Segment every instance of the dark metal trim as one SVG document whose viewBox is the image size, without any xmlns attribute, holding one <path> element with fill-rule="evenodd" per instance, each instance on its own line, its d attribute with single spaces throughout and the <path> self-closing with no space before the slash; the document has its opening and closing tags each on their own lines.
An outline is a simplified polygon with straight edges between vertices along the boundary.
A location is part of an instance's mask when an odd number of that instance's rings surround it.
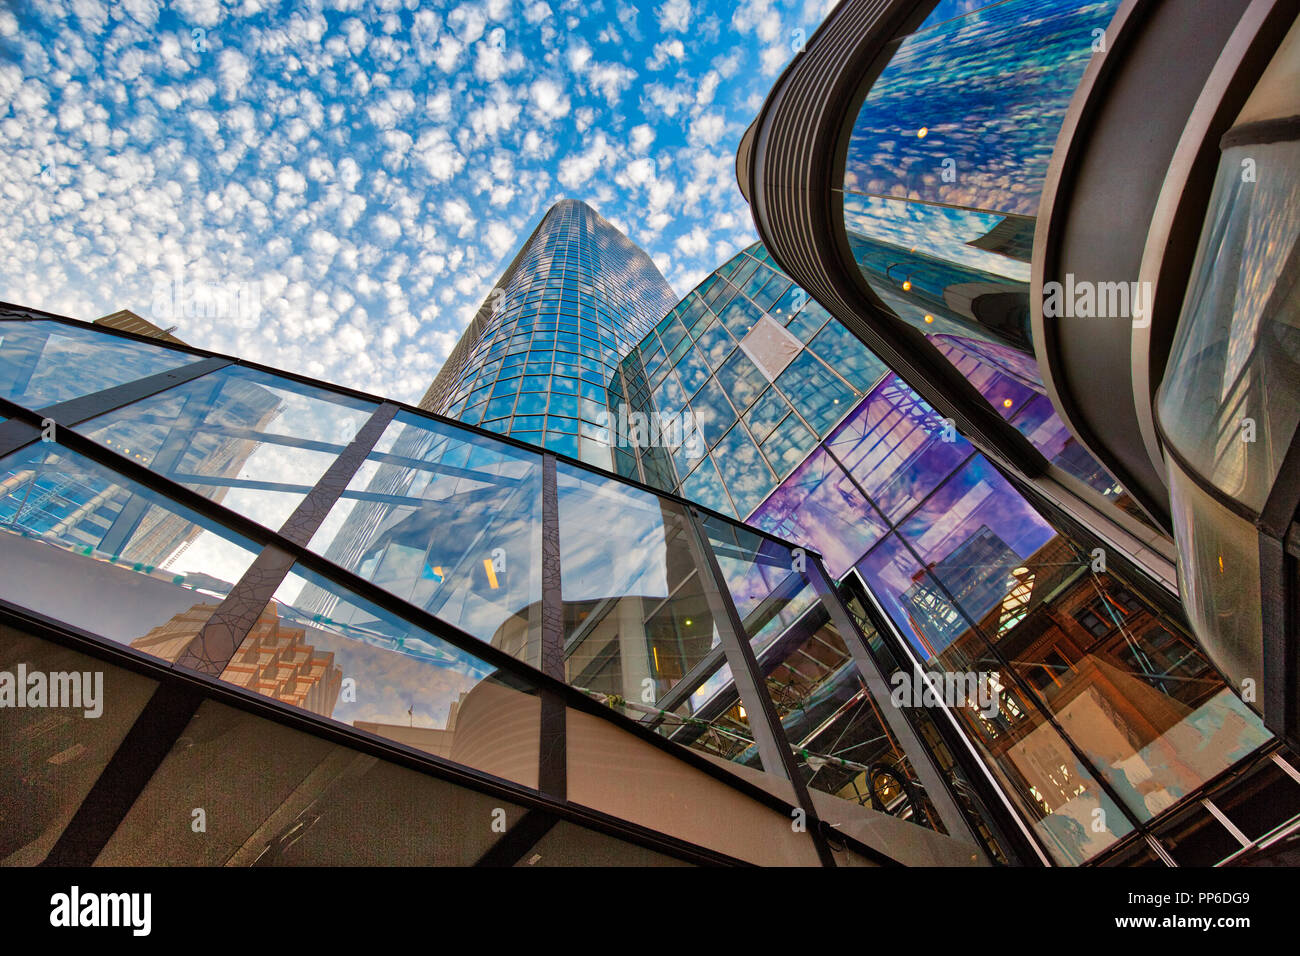
<svg viewBox="0 0 1300 956">
<path fill-rule="evenodd" d="M 1287 117 L 1251 122 L 1234 127 L 1225 132 L 1220 139 L 1219 146 L 1221 150 L 1244 145 L 1260 145 L 1300 139 L 1300 114 Z"/>
<path fill-rule="evenodd" d="M 1300 747 L 1300 653 L 1295 638 L 1300 632 L 1300 591 L 1295 584 L 1300 578 L 1297 572 L 1297 559 L 1288 554 L 1282 541 L 1261 532 L 1259 536 L 1259 550 L 1263 675 L 1260 706 L 1266 726 L 1292 747 Z"/>
<path fill-rule="evenodd" d="M 300 545 L 306 547 L 330 511 L 394 418 L 398 410 L 396 405 L 385 402 L 379 406 L 357 432 L 351 442 L 341 451 L 313 488 L 279 529 L 279 534 Z"/>
<path fill-rule="evenodd" d="M 174 667 L 195 670 L 218 679 L 270 602 L 275 592 L 293 567 L 294 556 L 269 544 L 252 562 L 199 631 L 174 661 Z"/>
<path fill-rule="evenodd" d="M 1284 540 L 1300 506 L 1300 428 L 1293 434 L 1290 446 L 1278 470 L 1275 480 L 1258 518 L 1258 525 L 1262 533 L 1280 541 Z"/>
<path fill-rule="evenodd" d="M 542 457 L 541 484 L 541 629 L 540 670 L 558 680 L 564 680 L 564 617 L 561 570 L 560 526 L 556 461 L 552 454 L 544 453 Z"/>
<path fill-rule="evenodd" d="M 554 816 L 530 809 L 492 846 L 486 851 L 473 866 L 480 867 L 498 868 L 515 866 L 531 848 L 551 830 L 558 821 Z"/>
</svg>

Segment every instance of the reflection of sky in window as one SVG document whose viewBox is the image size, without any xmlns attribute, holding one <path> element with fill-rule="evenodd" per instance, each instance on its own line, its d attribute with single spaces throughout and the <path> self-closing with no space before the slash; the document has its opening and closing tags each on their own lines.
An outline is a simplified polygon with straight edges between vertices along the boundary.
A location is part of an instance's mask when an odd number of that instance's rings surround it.
<svg viewBox="0 0 1300 956">
<path fill-rule="evenodd" d="M 0 323 L 0 395 L 34 410 L 198 361 L 199 357 L 175 350 L 152 346 L 60 323 L 38 321 Z"/>
<path fill-rule="evenodd" d="M 929 19 L 935 26 L 907 37 L 869 92 L 855 124 L 848 152 L 844 188 L 1033 216 L 1063 114 L 1092 54 L 1093 29 L 1107 26 L 1118 0 L 1079 4 L 1078 0 L 1009 0 L 952 20 L 964 7 L 947 2 Z M 943 182 L 944 159 L 955 160 L 955 179 Z"/>
<path fill-rule="evenodd" d="M 626 595 L 663 597 L 668 595 L 667 530 L 660 500 L 650 493 L 620 486 L 612 480 L 606 481 L 559 463 L 557 469 L 560 529 L 562 593 L 566 603 Z"/>
<path fill-rule="evenodd" d="M 803 543 L 821 553 L 829 573 L 838 578 L 885 530 L 883 524 L 848 479 L 822 448 L 817 448 L 807 459 L 750 517 L 751 523 L 781 537 Z"/>
<path fill-rule="evenodd" d="M 896 536 L 891 534 L 880 543 L 858 566 L 868 586 L 896 625 L 923 660 L 927 662 L 943 650 L 943 646 L 935 646 L 935 634 L 919 634 L 921 621 L 914 618 L 912 607 L 905 603 L 905 597 L 917 584 L 933 589 L 933 583 L 929 575 L 924 575 L 918 562 L 902 545 Z M 924 635 L 930 647 L 918 640 Z"/>
<path fill-rule="evenodd" d="M 86 458 L 58 445 L 38 442 L 5 459 L 0 474 L 35 471 L 38 486 L 58 492 L 48 504 L 32 496 L 33 485 L 26 481 L 12 489 L 13 500 L 0 506 L 13 511 L 6 520 L 7 529 L 39 535 L 51 543 L 80 550 L 89 542 L 97 552 L 111 526 L 104 519 L 116 520 L 137 497 L 147 503 L 133 532 L 117 550 L 126 559 L 120 563 L 129 568 L 136 560 L 179 575 L 200 575 L 231 583 L 238 581 L 255 556 L 257 546 L 228 531 L 221 530 L 176 505 Z M 192 535 L 193 539 L 166 553 L 156 552 L 166 542 L 173 542 Z M 104 507 L 83 513 L 80 506 L 97 501 Z"/>
<path fill-rule="evenodd" d="M 278 529 L 370 415 L 374 405 L 251 370 L 237 367 L 222 369 L 88 422 L 80 430 L 121 454 L 129 451 L 156 470 L 208 496 L 216 495 L 222 505 L 272 529 Z M 276 442 L 238 437 L 236 431 L 251 431 L 322 444 L 325 448 L 302 448 Z M 159 467 L 155 459 L 167 443 L 183 436 L 188 444 L 175 463 Z M 223 479 L 292 486 L 288 489 L 228 487 Z M 189 414 L 202 419 L 198 427 L 191 427 L 182 416 Z"/>
<path fill-rule="evenodd" d="M 1003 215 L 846 193 L 844 203 L 845 226 L 848 231 L 888 245 L 876 255 L 887 256 L 890 247 L 930 256 L 983 273 L 986 280 L 998 278 L 1028 284 L 1030 277 L 1030 263 L 969 244 L 991 232 L 1004 219 Z M 918 271 L 901 266 L 889 271 L 896 274 L 899 282 Z M 878 266 L 883 272 L 890 262 L 863 262 L 864 266 Z"/>
<path fill-rule="evenodd" d="M 900 525 L 900 530 L 927 563 L 940 561 L 963 544 L 983 526 L 987 526 L 1021 558 L 1027 558 L 1055 536 L 1055 532 L 1008 482 L 983 457 L 974 457 L 933 494 Z"/>
</svg>

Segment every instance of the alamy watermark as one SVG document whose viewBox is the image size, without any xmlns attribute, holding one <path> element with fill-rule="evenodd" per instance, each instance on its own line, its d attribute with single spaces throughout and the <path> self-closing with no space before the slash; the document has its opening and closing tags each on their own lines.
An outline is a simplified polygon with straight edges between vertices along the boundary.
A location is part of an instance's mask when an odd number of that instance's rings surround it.
<svg viewBox="0 0 1300 956">
<path fill-rule="evenodd" d="M 0 708 L 70 708 L 83 710 L 85 717 L 94 719 L 103 714 L 103 672 L 56 672 L 28 671 L 25 663 L 19 663 L 15 672 L 0 671 Z"/>
<path fill-rule="evenodd" d="M 894 674 L 890 681 L 893 687 L 889 701 L 896 707 L 946 706 L 952 708 L 971 707 L 976 709 L 989 720 L 998 714 L 1002 686 L 997 672 L 974 672 L 934 671 L 926 673 L 915 670 L 909 673 L 901 671 Z"/>
<path fill-rule="evenodd" d="M 1072 273 L 1067 273 L 1064 283 L 1053 281 L 1044 284 L 1042 309 L 1044 318 L 1122 318 L 1131 320 L 1137 329 L 1150 325 L 1153 296 L 1152 282 L 1094 282 L 1087 280 L 1076 280 Z"/>
<path fill-rule="evenodd" d="M 261 315 L 261 282 L 234 282 L 218 283 L 187 281 L 182 273 L 176 272 L 171 280 L 163 279 L 155 282 L 152 292 L 151 314 L 154 321 L 163 322 L 200 318 L 254 321 Z"/>
<path fill-rule="evenodd" d="M 81 891 L 80 886 L 72 885 L 68 893 L 57 893 L 51 896 L 50 925 L 59 928 L 98 927 L 129 927 L 135 937 L 148 936 L 151 931 L 152 894 L 146 892 L 98 893 Z"/>
<path fill-rule="evenodd" d="M 688 410 L 678 414 L 654 412 L 629 411 L 627 405 L 620 405 L 617 418 L 610 421 L 613 428 L 612 443 L 617 446 L 642 448 L 657 447 L 671 449 L 682 448 L 690 458 L 702 457 L 705 450 L 704 438 L 694 414 Z"/>
</svg>

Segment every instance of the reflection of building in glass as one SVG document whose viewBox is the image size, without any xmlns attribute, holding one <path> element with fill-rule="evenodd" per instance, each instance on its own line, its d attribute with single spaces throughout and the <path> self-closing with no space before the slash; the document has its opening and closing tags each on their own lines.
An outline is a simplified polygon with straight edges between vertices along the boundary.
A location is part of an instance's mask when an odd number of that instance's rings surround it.
<svg viewBox="0 0 1300 956">
<path fill-rule="evenodd" d="M 306 639 L 305 629 L 284 626 L 272 603 L 260 615 L 222 674 L 222 679 L 299 708 L 327 717 L 332 716 L 341 688 L 343 676 L 331 653 L 317 651 Z M 208 621 L 217 604 L 198 604 L 130 643 L 132 647 L 168 661 L 175 661 Z"/>
<path fill-rule="evenodd" d="M 64 536 L 75 545 L 150 567 L 163 567 L 194 540 L 200 530 L 189 521 L 149 506 L 148 502 L 118 486 L 104 489 L 94 476 L 39 466 L 0 473 L 0 529 L 28 534 Z M 217 410 L 226 431 L 197 430 L 197 421 L 180 401 L 160 414 L 121 418 L 103 444 L 129 458 L 163 471 L 193 471 L 199 462 L 214 479 L 237 477 L 258 443 L 238 435 L 260 432 L 278 413 L 281 405 L 275 395 L 257 385 L 241 383 L 225 391 Z M 60 337 L 57 331 L 34 337 L 24 332 L 11 332 L 0 345 L 7 358 L 15 352 L 25 351 L 32 366 L 28 374 L 41 375 L 40 360 Z M 117 313 L 99 321 L 109 327 L 118 327 L 154 338 L 163 338 L 162 330 L 129 313 Z M 219 503 L 230 489 L 218 479 L 196 490 Z"/>
<path fill-rule="evenodd" d="M 567 199 L 551 207 L 479 310 L 421 402 L 421 407 L 607 468 L 612 467 L 606 395 L 617 363 L 673 304 L 676 297 L 646 253 L 585 203 Z"/>
</svg>

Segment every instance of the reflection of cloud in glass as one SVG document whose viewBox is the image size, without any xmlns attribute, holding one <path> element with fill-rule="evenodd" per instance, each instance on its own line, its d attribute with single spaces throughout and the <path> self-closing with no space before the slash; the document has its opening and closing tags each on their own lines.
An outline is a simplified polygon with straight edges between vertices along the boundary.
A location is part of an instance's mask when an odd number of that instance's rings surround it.
<svg viewBox="0 0 1300 956">
<path fill-rule="evenodd" d="M 1081 4 L 1074 0 L 1010 0 L 940 24 L 936 20 L 964 12 L 960 5 L 947 3 L 928 21 L 937 25 L 907 37 L 870 91 L 855 123 L 848 152 L 845 176 L 846 189 L 1034 216 L 1046 169 L 1065 110 L 1092 53 L 1093 30 L 1107 26 L 1118 0 Z"/>
<path fill-rule="evenodd" d="M 941 561 L 963 544 L 985 525 L 1023 559 L 1030 556 L 1055 536 L 1055 531 L 984 458 L 976 456 L 957 472 L 900 526 L 900 531 L 915 547 L 923 560 L 932 563 Z"/>
<path fill-rule="evenodd" d="M 1001 215 L 857 195 L 846 192 L 844 203 L 845 224 L 848 231 L 894 246 L 930 256 L 986 274 L 989 279 L 999 278 L 1021 283 L 1029 283 L 1030 264 L 968 244 L 987 234 L 1005 218 Z M 906 269 L 899 269 L 899 283 L 905 278 Z"/>
<path fill-rule="evenodd" d="M 199 357 L 182 352 L 127 340 L 61 323 L 36 321 L 28 323 L 6 323 L 0 327 L 0 365 L 12 368 L 13 374 L 0 379 L 0 396 L 36 409 L 195 362 Z"/>
<path fill-rule="evenodd" d="M 827 570 L 834 576 L 842 575 L 884 531 L 883 524 L 824 450 L 818 448 L 763 504 L 751 517 L 752 523 L 774 534 L 803 543 L 822 554 Z"/>
<path fill-rule="evenodd" d="M 282 619 L 307 630 L 306 640 L 320 652 L 333 653 L 345 679 L 355 680 L 356 701 L 343 694 L 334 709 L 333 718 L 349 723 L 359 721 L 445 728 L 451 704 L 495 672 L 495 668 L 426 632 L 356 598 L 345 599 L 334 612 L 338 617 L 351 616 L 351 625 L 322 620 L 294 609 L 285 599 L 301 592 L 307 582 L 340 595 L 339 589 L 310 572 L 290 574 L 275 593 Z"/>
</svg>

